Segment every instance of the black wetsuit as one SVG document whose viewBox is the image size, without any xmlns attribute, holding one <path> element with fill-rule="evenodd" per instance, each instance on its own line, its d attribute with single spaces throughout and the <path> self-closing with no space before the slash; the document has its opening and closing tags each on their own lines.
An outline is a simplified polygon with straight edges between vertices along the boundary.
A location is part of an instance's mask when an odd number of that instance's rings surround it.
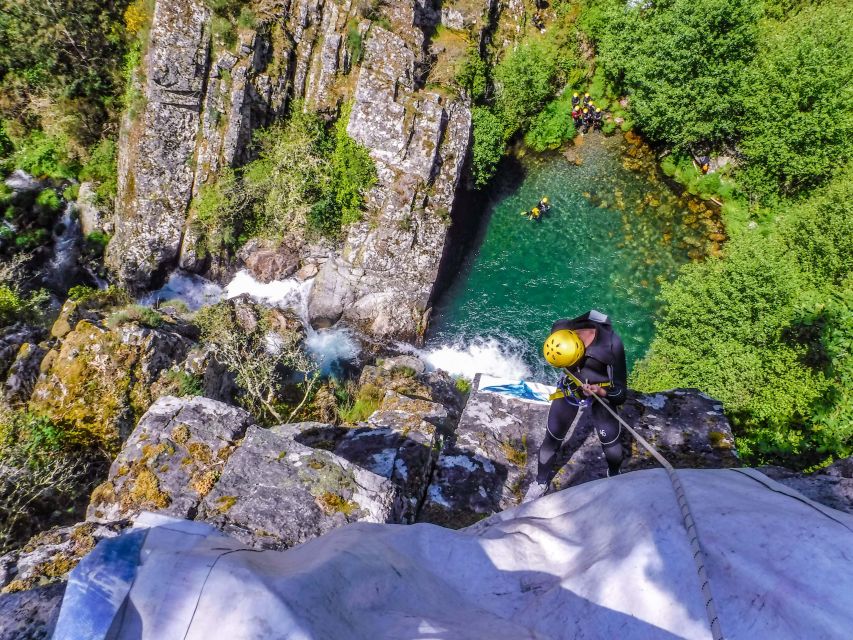
<svg viewBox="0 0 853 640">
<path fill-rule="evenodd" d="M 540 449 L 537 482 L 542 483 L 550 482 L 554 473 L 553 465 L 560 447 L 579 411 L 583 410 L 583 420 L 590 420 L 602 445 L 610 475 L 618 474 L 624 454 L 621 442 L 621 427 L 611 414 L 592 397 L 586 397 L 574 383 L 564 378 L 560 385 L 567 393 L 566 397 L 553 400 L 550 408 L 545 438 Z M 614 410 L 625 401 L 627 393 L 627 369 L 623 343 L 605 316 L 592 311 L 575 319 L 556 321 L 552 327 L 552 332 L 564 329 L 596 329 L 594 341 L 585 350 L 585 355 L 579 363 L 570 369 L 571 373 L 583 382 L 593 384 L 607 383 L 605 400 Z M 597 315 L 604 320 L 592 320 Z"/>
</svg>

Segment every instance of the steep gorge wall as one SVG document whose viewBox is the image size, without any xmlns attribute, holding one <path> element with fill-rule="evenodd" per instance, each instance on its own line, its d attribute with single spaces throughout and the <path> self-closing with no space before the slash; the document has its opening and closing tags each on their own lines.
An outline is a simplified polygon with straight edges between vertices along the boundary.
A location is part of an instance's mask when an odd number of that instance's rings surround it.
<svg viewBox="0 0 853 640">
<path fill-rule="evenodd" d="M 494 11 L 493 2 L 447 2 L 442 7 L 406 0 L 366 7 L 352 1 L 292 0 L 252 3 L 260 20 L 257 29 L 239 28 L 237 46 L 226 47 L 211 34 L 212 14 L 201 0 L 159 0 L 156 5 L 148 48 L 137 77 L 146 103 L 134 117 L 127 116 L 120 141 L 119 186 L 114 235 L 106 259 L 116 277 L 135 291 L 152 286 L 176 265 L 197 273 L 209 268 L 189 218 L 191 198 L 225 166 L 238 166 L 248 160 L 253 132 L 282 116 L 290 98 L 304 99 L 308 107 L 333 112 L 343 100 L 354 101 L 348 133 L 367 148 L 377 165 L 379 180 L 367 199 L 365 221 L 350 228 L 343 246 L 323 267 L 314 288 L 310 307 L 313 324 L 328 325 L 343 319 L 379 336 L 413 338 L 424 328 L 471 137 L 471 113 L 463 100 L 428 83 L 438 63 L 430 42 L 439 26 L 472 41 L 480 41 Z M 353 29 L 364 38 L 364 61 L 352 60 L 346 37 Z"/>
</svg>

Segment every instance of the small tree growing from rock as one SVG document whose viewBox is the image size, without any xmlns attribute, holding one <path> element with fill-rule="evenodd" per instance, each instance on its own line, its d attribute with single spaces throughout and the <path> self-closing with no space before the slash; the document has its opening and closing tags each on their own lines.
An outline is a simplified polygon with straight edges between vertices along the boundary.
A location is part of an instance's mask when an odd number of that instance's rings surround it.
<svg viewBox="0 0 853 640">
<path fill-rule="evenodd" d="M 238 385 L 243 392 L 242 400 L 247 409 L 258 417 L 284 422 L 278 399 L 288 373 L 305 374 L 303 399 L 290 414 L 289 420 L 302 408 L 318 377 L 317 373 L 312 375 L 314 364 L 303 348 L 303 336 L 298 329 L 290 327 L 272 326 L 268 313 L 260 312 L 248 305 L 223 302 L 200 311 L 194 320 L 201 331 L 201 339 L 214 358 L 234 374 Z"/>
</svg>

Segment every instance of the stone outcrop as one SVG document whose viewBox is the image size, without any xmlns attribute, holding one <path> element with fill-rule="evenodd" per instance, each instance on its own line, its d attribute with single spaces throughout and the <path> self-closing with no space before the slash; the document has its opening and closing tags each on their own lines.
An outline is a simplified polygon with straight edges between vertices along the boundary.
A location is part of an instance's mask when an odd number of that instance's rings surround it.
<svg viewBox="0 0 853 640">
<path fill-rule="evenodd" d="M 544 436 L 549 404 L 525 401 L 509 395 L 478 390 L 479 377 L 455 432 L 442 449 L 419 517 L 421 521 L 456 527 L 467 526 L 481 518 L 518 504 L 536 475 L 538 450 Z M 630 424 L 676 467 L 699 468 L 720 468 L 736 466 L 738 462 L 730 426 L 719 403 L 695 391 L 676 390 L 649 396 L 631 393 L 620 414 Z M 579 425 L 570 442 L 565 443 L 557 462 L 558 472 L 552 483 L 553 491 L 605 477 L 606 467 L 601 447 L 589 421 L 585 419 Z M 657 466 L 656 461 L 624 433 L 627 457 L 622 471 L 630 471 Z"/>
<path fill-rule="evenodd" d="M 310 448 L 277 431 L 250 427 L 243 442 L 226 464 L 218 481 L 204 499 L 203 511 L 199 518 L 212 523 L 227 533 L 256 548 L 289 548 L 351 522 L 401 522 L 403 508 L 400 492 L 392 482 L 325 450 Z"/>
<path fill-rule="evenodd" d="M 47 640 L 51 638 L 59 615 L 61 603 L 65 590 L 65 583 L 56 583 L 48 586 L 0 596 L 0 640 Z"/>
<path fill-rule="evenodd" d="M 404 1 L 378 6 L 385 27 L 364 18 L 355 4 L 307 0 L 264 4 L 257 29 L 239 28 L 237 45 L 229 47 L 210 37 L 210 12 L 201 1 L 157 0 L 147 52 L 136 80 L 146 104 L 126 119 L 120 139 L 118 192 L 114 234 L 105 259 L 119 280 L 136 290 L 148 287 L 175 265 L 198 273 L 209 267 L 207 253 L 191 217 L 190 202 L 204 185 L 214 180 L 223 167 L 237 166 L 250 159 L 251 134 L 283 113 L 289 96 L 304 99 L 310 108 L 333 111 L 345 98 L 354 100 L 347 133 L 368 149 L 378 168 L 378 185 L 369 193 L 364 222 L 351 226 L 341 252 L 322 266 L 310 300 L 310 317 L 315 326 L 328 326 L 343 319 L 381 337 L 413 338 L 425 329 L 471 134 L 471 113 L 463 102 L 423 88 L 430 70 L 429 35 L 443 19 L 478 36 L 486 28 L 491 4 L 449 5 L 446 17 L 428 4 Z M 352 59 L 352 34 L 358 34 L 364 60 Z M 277 272 L 291 272 L 290 263 Z"/>
<path fill-rule="evenodd" d="M 853 457 L 837 461 L 831 465 L 812 474 L 799 473 L 780 467 L 767 467 L 760 469 L 764 474 L 776 481 L 791 488 L 810 499 L 838 510 L 853 514 Z"/>
<path fill-rule="evenodd" d="M 145 288 L 156 274 L 177 261 L 194 180 L 194 157 L 207 81 L 207 71 L 210 46 L 206 29 L 210 14 L 201 0 L 156 2 L 142 81 L 145 104 L 133 122 L 124 127 L 120 141 L 118 194 L 114 236 L 108 248 L 106 260 L 121 281 L 132 287 Z"/>
<path fill-rule="evenodd" d="M 47 352 L 45 348 L 37 344 L 29 343 L 24 343 L 20 348 L 15 360 L 9 369 L 4 386 L 4 395 L 7 402 L 12 406 L 27 403 L 33 391 L 40 372 L 40 365 Z"/>
<path fill-rule="evenodd" d="M 202 500 L 211 490 L 222 473 L 226 463 L 253 420 L 250 415 L 241 409 L 204 398 L 181 399 L 172 397 L 163 397 L 156 401 L 141 419 L 110 468 L 108 479 L 94 491 L 87 513 L 88 519 L 105 522 L 129 518 L 144 510 L 160 512 L 183 518 L 194 518 Z"/>
<path fill-rule="evenodd" d="M 341 256 L 323 264 L 311 293 L 308 316 L 315 326 L 330 326 L 342 319 L 380 337 L 415 338 L 425 329 L 433 291 L 448 234 L 456 192 L 469 145 L 471 122 L 469 109 L 460 102 L 446 102 L 440 95 L 419 89 L 416 81 L 418 54 L 401 36 L 374 26 L 366 46 L 365 59 L 358 79 L 348 130 L 351 137 L 366 147 L 377 165 L 378 183 L 368 196 L 366 220 L 351 227 Z"/>
</svg>

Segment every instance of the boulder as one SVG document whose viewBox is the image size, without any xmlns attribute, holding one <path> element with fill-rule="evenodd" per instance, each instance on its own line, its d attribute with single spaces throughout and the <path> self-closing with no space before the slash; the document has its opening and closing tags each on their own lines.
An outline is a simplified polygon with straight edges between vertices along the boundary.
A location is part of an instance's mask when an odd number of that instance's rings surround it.
<svg viewBox="0 0 853 640">
<path fill-rule="evenodd" d="M 112 224 L 108 221 L 106 213 L 100 207 L 97 201 L 97 195 L 93 184 L 87 181 L 80 184 L 78 196 L 76 203 L 76 209 L 83 238 L 94 232 L 105 232 L 110 230 Z"/>
<path fill-rule="evenodd" d="M 305 425 L 296 433 L 291 425 L 280 427 L 292 433 L 295 440 L 310 447 L 330 451 L 357 466 L 389 480 L 396 485 L 405 503 L 399 521 L 410 523 L 414 521 L 428 484 L 439 439 L 438 430 L 432 421 L 444 423 L 441 406 L 430 402 L 405 398 L 389 390 L 380 409 L 370 416 L 367 423 L 355 428 L 335 427 L 321 424 Z"/>
<path fill-rule="evenodd" d="M 0 556 L 0 593 L 8 594 L 53 584 L 67 579 L 68 574 L 84 556 L 88 554 L 100 540 L 116 536 L 125 528 L 129 526 L 129 522 L 114 522 L 105 524 L 91 523 L 79 523 L 72 526 L 54 528 L 34 536 L 22 548 Z"/>
<path fill-rule="evenodd" d="M 4 380 L 10 368 L 16 360 L 22 346 L 27 343 L 36 343 L 43 338 L 43 331 L 39 329 L 21 324 L 16 324 L 9 326 L 0 328 L 0 380 Z"/>
<path fill-rule="evenodd" d="M 277 280 L 282 280 L 291 276 L 299 269 L 300 258 L 297 253 L 285 247 L 275 247 L 263 242 L 252 240 L 240 251 L 240 257 L 247 268 L 255 279 L 265 284 Z"/>
<path fill-rule="evenodd" d="M 156 329 L 129 322 L 112 328 L 91 320 L 81 320 L 41 361 L 41 372 L 30 399 L 29 406 L 31 410 L 42 413 L 89 434 L 93 441 L 108 451 L 116 452 L 133 427 L 136 421 L 148 408 L 153 401 L 151 388 L 162 372 L 184 359 L 193 342 L 184 335 L 185 330 L 180 324 L 165 322 Z"/>
<path fill-rule="evenodd" d="M 213 488 L 222 473 L 226 463 L 253 420 L 249 414 L 241 409 L 205 398 L 176 398 L 167 396 L 157 400 L 143 416 L 110 468 L 108 479 L 93 492 L 87 513 L 88 520 L 102 522 L 129 518 L 143 510 L 161 512 L 183 518 L 194 518 L 202 500 Z"/>
<path fill-rule="evenodd" d="M 844 460 L 840 460 L 828 467 L 811 474 L 804 474 L 780 467 L 765 467 L 761 469 L 764 474 L 782 484 L 793 489 L 801 494 L 814 501 L 838 510 L 853 514 L 853 457 Z"/>
<path fill-rule="evenodd" d="M 359 467 L 328 451 L 308 447 L 281 433 L 253 426 L 248 429 L 245 440 L 227 462 L 217 483 L 204 499 L 201 517 L 249 546 L 267 548 L 289 548 L 354 521 L 377 522 L 401 522 L 403 508 L 400 492 L 394 484 L 385 478 Z"/>
<path fill-rule="evenodd" d="M 52 637 L 55 628 L 66 587 L 66 583 L 57 583 L 47 586 L 10 594 L 0 595 L 0 640 L 47 640 Z"/>
</svg>

